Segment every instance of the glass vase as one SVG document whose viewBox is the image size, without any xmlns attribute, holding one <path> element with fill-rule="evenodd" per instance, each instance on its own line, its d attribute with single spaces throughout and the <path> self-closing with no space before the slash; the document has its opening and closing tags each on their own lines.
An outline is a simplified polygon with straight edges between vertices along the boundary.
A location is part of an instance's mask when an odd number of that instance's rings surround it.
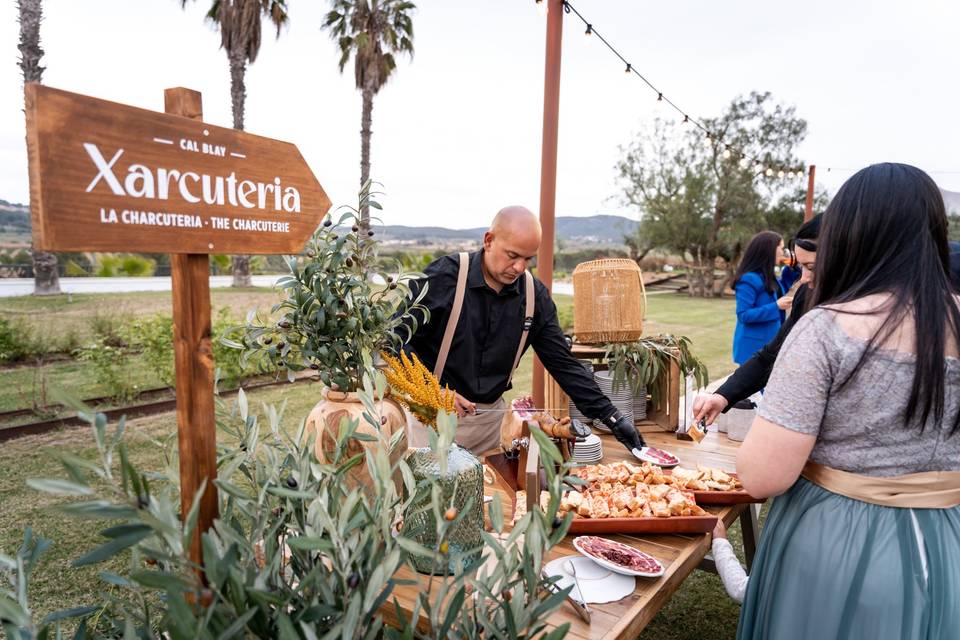
<svg viewBox="0 0 960 640">
<path fill-rule="evenodd" d="M 441 505 L 439 510 L 442 517 L 450 506 L 456 507 L 459 520 L 448 529 L 444 540 L 439 539 L 434 511 L 431 507 L 431 494 L 429 490 L 423 491 L 411 504 L 404 518 L 401 535 L 406 535 L 430 550 L 440 550 L 442 541 L 447 543 L 446 553 L 440 554 L 444 561 L 435 566 L 432 557 L 413 556 L 412 561 L 417 570 L 424 573 L 454 573 L 458 557 L 465 571 L 471 568 L 481 560 L 483 520 L 483 494 L 484 484 L 482 464 L 473 454 L 455 444 L 448 449 L 445 475 L 441 475 L 440 461 L 436 452 L 428 448 L 413 449 L 407 459 L 417 485 L 436 482 L 440 486 Z"/>
</svg>

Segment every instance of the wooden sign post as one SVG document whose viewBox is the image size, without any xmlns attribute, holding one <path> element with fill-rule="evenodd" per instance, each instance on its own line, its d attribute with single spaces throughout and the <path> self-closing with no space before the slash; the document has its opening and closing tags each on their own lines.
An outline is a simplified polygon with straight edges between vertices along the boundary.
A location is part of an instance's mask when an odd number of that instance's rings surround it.
<svg viewBox="0 0 960 640">
<path fill-rule="evenodd" d="M 206 482 L 190 552 L 193 561 L 202 563 L 200 537 L 218 516 L 214 403 L 214 364 L 212 351 L 208 253 L 273 254 L 299 253 L 329 209 L 331 202 L 294 145 L 203 123 L 201 93 L 183 88 L 166 89 L 164 114 L 100 100 L 32 83 L 25 87 L 32 225 L 35 247 L 47 251 L 171 252 L 178 437 L 183 518 L 190 510 L 199 487 Z"/>
</svg>

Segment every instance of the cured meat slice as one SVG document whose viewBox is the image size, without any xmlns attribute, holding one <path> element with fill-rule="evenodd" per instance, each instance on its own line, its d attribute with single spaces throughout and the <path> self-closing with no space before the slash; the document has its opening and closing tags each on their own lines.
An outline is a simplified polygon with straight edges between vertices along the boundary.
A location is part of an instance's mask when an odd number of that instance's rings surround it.
<svg viewBox="0 0 960 640">
<path fill-rule="evenodd" d="M 618 542 L 594 536 L 580 536 L 575 541 L 577 548 L 586 554 L 634 571 L 653 574 L 661 572 L 663 568 L 659 561 L 647 554 L 634 548 Z"/>
</svg>

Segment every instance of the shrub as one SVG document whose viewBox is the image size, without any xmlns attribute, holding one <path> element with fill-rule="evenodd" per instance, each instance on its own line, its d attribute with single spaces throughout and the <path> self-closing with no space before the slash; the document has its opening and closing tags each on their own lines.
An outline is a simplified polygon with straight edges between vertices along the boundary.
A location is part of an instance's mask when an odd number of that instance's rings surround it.
<svg viewBox="0 0 960 640">
<path fill-rule="evenodd" d="M 120 270 L 124 275 L 135 277 L 143 277 L 152 276 L 155 271 L 156 264 L 153 260 L 137 255 L 129 255 L 121 259 Z"/>
<path fill-rule="evenodd" d="M 149 317 L 136 319 L 128 330 L 127 343 L 132 345 L 140 351 L 142 360 L 154 377 L 166 386 L 173 386 L 175 377 L 174 372 L 173 325 L 171 316 L 161 314 L 157 314 Z"/>
<path fill-rule="evenodd" d="M 98 258 L 95 275 L 98 277 L 116 277 L 121 266 L 121 259 L 115 256 L 107 254 L 101 254 Z"/>
<path fill-rule="evenodd" d="M 546 552 L 565 536 L 571 517 L 554 522 L 563 480 L 550 463 L 546 466 L 549 507 L 526 514 L 505 537 L 501 501 L 494 499 L 489 514 L 495 533 L 483 533 L 490 565 L 466 570 L 460 556 L 471 551 L 427 549 L 396 531 L 396 523 L 417 496 L 432 496 L 429 507 L 439 514 L 450 506 L 442 503 L 440 488 L 428 479 L 417 486 L 404 459 L 392 464 L 388 452 L 400 442 L 379 431 L 374 443 L 356 438 L 358 421 L 344 422 L 331 462 L 318 463 L 302 423 L 292 438 L 281 426 L 282 412 L 264 406 L 265 421 L 250 411 L 242 391 L 230 412 L 221 412 L 220 433 L 241 446 L 218 448 L 219 521 L 202 535 L 204 583 L 187 555 L 197 513 L 192 509 L 182 525 L 176 510 L 180 502 L 176 467 L 163 473 L 144 472 L 130 464 L 123 440 L 123 420 L 109 433 L 104 415 L 83 414 L 92 426 L 100 460 L 93 462 L 59 454 L 70 479 L 29 480 L 34 489 L 72 497 L 59 508 L 68 514 L 105 521 L 104 544 L 75 559 L 74 565 L 94 565 L 129 551 L 130 563 L 124 574 L 101 573 L 108 594 L 35 623 L 26 597 L 30 573 L 48 541 L 34 541 L 29 534 L 16 559 L 0 556 L 0 571 L 7 573 L 12 589 L 0 592 L 5 629 L 10 638 L 59 633 L 60 620 L 79 619 L 78 637 L 199 638 L 439 638 L 522 637 L 552 640 L 564 637 L 569 625 L 547 632 L 546 617 L 561 606 L 570 589 L 550 593 L 557 578 L 544 579 L 540 571 Z M 430 587 L 417 593 L 413 620 L 399 616 L 400 629 L 386 628 L 382 608 L 389 607 L 402 570 L 417 555 L 455 566 L 453 575 L 431 575 Z M 455 418 L 443 413 L 436 442 L 439 456 L 444 457 L 453 437 Z M 380 427 L 372 382 L 366 377 L 362 396 L 369 426 Z M 366 463 L 371 484 L 353 489 L 342 479 L 350 467 Z M 559 450 L 537 429 L 533 430 L 547 460 L 559 461 Z M 440 541 L 460 521 L 463 515 L 435 519 Z M 415 623 L 420 614 L 430 623 L 426 630 Z M 359 447 L 365 453 L 348 455 Z M 402 477 L 402 491 L 394 479 Z M 383 391 L 382 377 L 375 386 Z"/>
<path fill-rule="evenodd" d="M 84 277 L 90 275 L 88 271 L 84 267 L 74 260 L 71 259 L 66 262 L 65 269 L 65 275 L 69 277 Z"/>
<path fill-rule="evenodd" d="M 236 326 L 236 321 L 230 317 L 229 309 L 225 307 L 219 310 L 212 323 L 212 347 L 215 365 L 218 372 L 218 379 L 228 388 L 237 387 L 246 378 L 259 373 L 271 373 L 277 370 L 270 360 L 249 362 L 244 359 L 242 352 L 228 345 L 229 343 L 243 340 L 243 331 Z"/>
<path fill-rule="evenodd" d="M 133 382 L 127 365 L 128 355 L 122 347 L 112 345 L 99 338 L 78 350 L 74 353 L 79 360 L 90 363 L 92 374 L 97 383 L 104 389 L 105 395 L 120 404 L 128 403 L 136 397 L 139 392 L 138 387 Z"/>
<path fill-rule="evenodd" d="M 132 317 L 126 314 L 106 313 L 97 313 L 88 319 L 91 332 L 96 340 L 112 346 L 126 346 L 131 337 L 129 328 L 132 323 Z"/>
<path fill-rule="evenodd" d="M 33 354 L 35 346 L 30 330 L 21 320 L 13 321 L 0 317 L 0 362 L 16 362 L 24 359 Z"/>
</svg>

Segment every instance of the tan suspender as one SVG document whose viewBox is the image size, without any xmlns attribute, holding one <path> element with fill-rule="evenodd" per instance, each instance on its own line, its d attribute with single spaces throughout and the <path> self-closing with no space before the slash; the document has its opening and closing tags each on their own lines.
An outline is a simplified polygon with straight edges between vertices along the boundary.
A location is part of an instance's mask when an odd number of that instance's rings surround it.
<svg viewBox="0 0 960 640">
<path fill-rule="evenodd" d="M 535 299 L 534 280 L 533 276 L 529 271 L 525 271 L 525 275 L 526 285 L 525 290 L 526 300 L 523 330 L 514 362 L 508 380 L 508 385 L 512 383 L 512 379 L 515 372 L 519 365 L 527 338 L 533 322 L 535 303 Z"/>
<path fill-rule="evenodd" d="M 441 379 L 460 317 L 466 290 L 467 277 L 469 269 L 469 258 L 467 252 L 460 252 L 459 257 L 459 267 L 457 287 L 454 298 L 453 306 L 445 330 L 434 371 L 435 378 Z M 509 385 L 512 381 L 513 376 L 519 364 L 533 321 L 535 306 L 535 289 L 534 279 L 530 271 L 525 271 L 525 313 L 523 329 L 516 355 L 508 380 Z"/>
<path fill-rule="evenodd" d="M 454 301 L 445 331 L 434 370 L 434 376 L 440 381 L 461 314 L 466 288 L 468 269 L 468 252 L 459 252 L 459 267 L 457 287 L 455 293 Z"/>
</svg>

